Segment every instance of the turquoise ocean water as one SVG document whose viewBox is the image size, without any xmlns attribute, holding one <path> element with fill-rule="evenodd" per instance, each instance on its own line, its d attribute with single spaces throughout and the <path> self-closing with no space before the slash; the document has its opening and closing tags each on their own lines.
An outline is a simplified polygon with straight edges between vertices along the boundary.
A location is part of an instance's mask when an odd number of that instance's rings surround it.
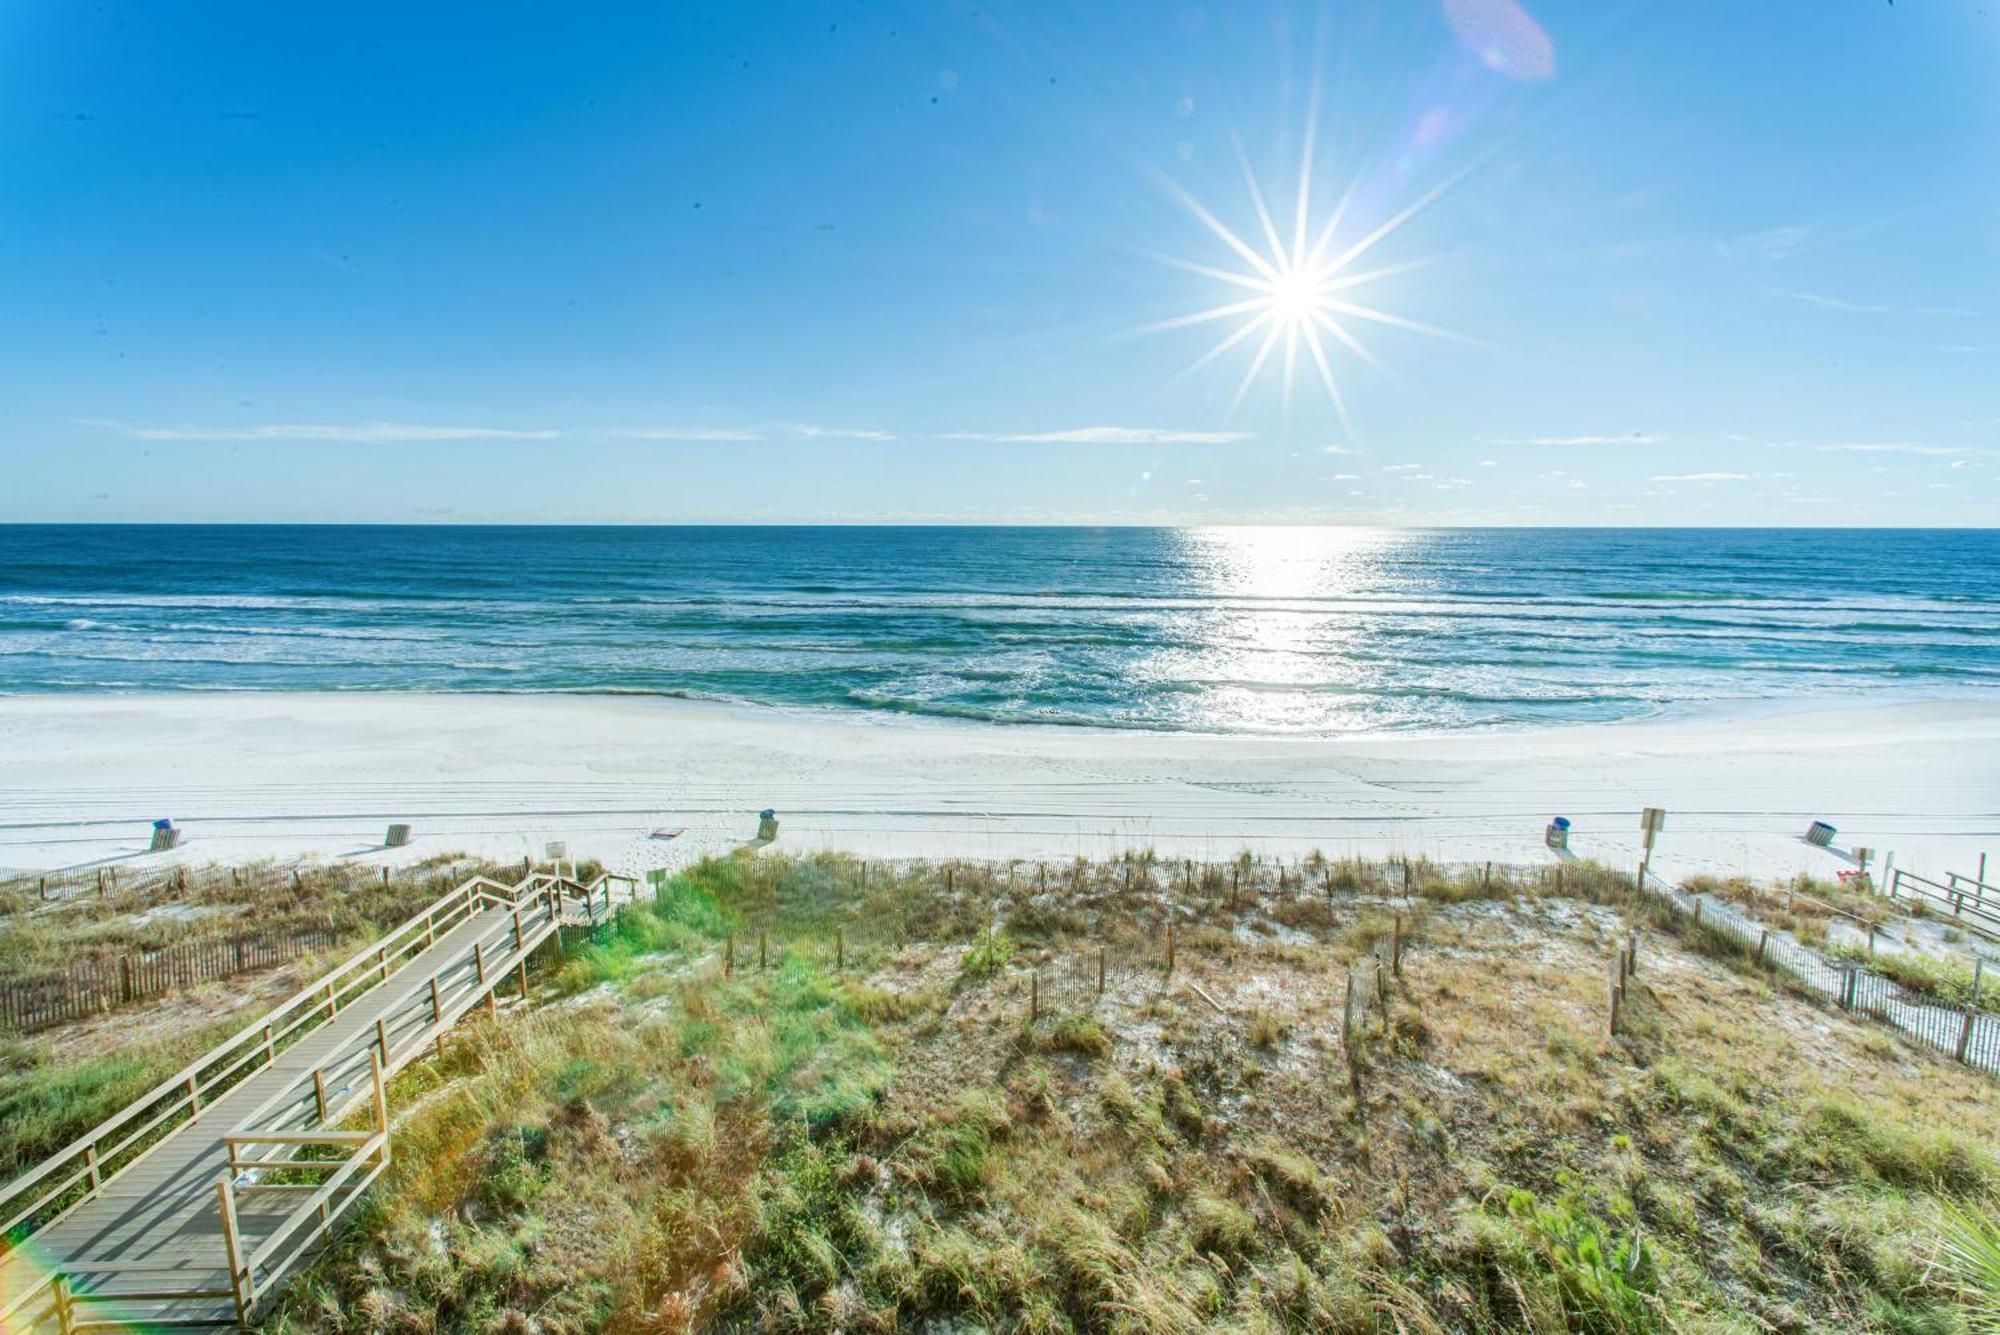
<svg viewBox="0 0 2000 1335">
<path fill-rule="evenodd" d="M 1610 720 L 1757 702 L 1971 696 L 2000 688 L 2000 533 L 1990 531 L 813 528 L 142 527 L 0 526 L 0 691 L 365 690 L 651 693 L 887 714 L 1170 729 L 1318 733 Z"/>
</svg>

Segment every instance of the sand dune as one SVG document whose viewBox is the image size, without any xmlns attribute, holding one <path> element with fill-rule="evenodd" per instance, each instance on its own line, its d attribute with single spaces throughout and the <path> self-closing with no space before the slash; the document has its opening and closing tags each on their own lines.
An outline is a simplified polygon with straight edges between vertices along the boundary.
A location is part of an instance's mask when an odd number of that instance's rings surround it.
<svg viewBox="0 0 2000 1335">
<path fill-rule="evenodd" d="M 149 821 L 170 816 L 187 831 L 180 857 L 192 861 L 295 856 L 400 859 L 459 849 L 519 857 L 556 838 L 632 872 L 749 838 L 761 806 L 780 810 L 782 847 L 836 846 L 880 856 L 1055 857 L 1149 845 L 1178 856 L 1221 858 L 1238 852 L 1425 855 L 1446 860 L 1544 861 L 1543 824 L 1556 813 L 1575 821 L 1574 851 L 1620 865 L 1637 859 L 1639 808 L 1659 804 L 1671 813 L 1655 864 L 1663 872 L 1833 873 L 1849 864 L 1799 837 L 1814 817 L 1839 826 L 1836 849 L 1867 845 L 1918 871 L 1972 870 L 1982 849 L 2000 850 L 2000 704 L 1939 703 L 1785 712 L 1748 719 L 1562 727 L 1523 732 L 1348 738 L 1264 738 L 884 721 L 625 697 L 243 694 L 0 697 L 0 867 L 51 868 L 109 860 L 140 866 Z M 393 855 L 376 848 L 390 820 L 411 821 L 417 840 Z M 671 844 L 647 838 L 651 829 L 686 828 Z"/>
</svg>

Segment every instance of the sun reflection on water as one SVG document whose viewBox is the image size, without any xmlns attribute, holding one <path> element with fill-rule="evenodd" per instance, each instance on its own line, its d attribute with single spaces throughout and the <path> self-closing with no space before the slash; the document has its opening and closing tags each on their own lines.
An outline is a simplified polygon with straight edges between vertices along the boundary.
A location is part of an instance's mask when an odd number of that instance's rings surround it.
<svg viewBox="0 0 2000 1335">
<path fill-rule="evenodd" d="M 1163 646 L 1135 663 L 1133 672 L 1176 695 L 1181 725 L 1227 730 L 1280 731 L 1339 729 L 1380 723 L 1380 654 L 1369 650 L 1372 617 L 1353 602 L 1383 593 L 1395 557 L 1410 541 L 1407 535 L 1384 529 L 1333 527 L 1216 527 L 1182 531 L 1180 560 L 1201 595 L 1176 612 Z"/>
</svg>

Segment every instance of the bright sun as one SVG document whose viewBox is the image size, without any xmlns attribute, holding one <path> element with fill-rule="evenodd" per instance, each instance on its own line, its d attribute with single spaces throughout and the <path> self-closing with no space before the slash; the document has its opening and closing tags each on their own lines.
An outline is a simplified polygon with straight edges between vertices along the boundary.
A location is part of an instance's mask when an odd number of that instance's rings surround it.
<svg viewBox="0 0 2000 1335">
<path fill-rule="evenodd" d="M 1243 344 L 1256 347 L 1230 406 L 1233 413 L 1275 354 L 1282 362 L 1285 405 L 1289 408 L 1301 353 L 1308 357 L 1348 436 L 1353 429 L 1329 353 L 1330 343 L 1379 369 L 1381 364 L 1353 333 L 1355 322 L 1371 322 L 1441 337 L 1459 336 L 1352 300 L 1354 290 L 1429 262 L 1419 259 L 1363 270 L 1354 265 L 1447 190 L 1458 177 L 1448 178 L 1344 245 L 1340 241 L 1360 179 L 1351 182 L 1320 226 L 1311 226 L 1316 92 L 1308 120 L 1289 238 L 1284 236 L 1239 145 L 1238 157 L 1261 234 L 1261 246 L 1246 240 L 1171 181 L 1167 187 L 1233 254 L 1240 266 L 1225 268 L 1162 255 L 1164 262 L 1247 291 L 1248 296 L 1151 326 L 1161 331 L 1235 318 L 1237 325 L 1186 370 L 1194 373 Z"/>
</svg>

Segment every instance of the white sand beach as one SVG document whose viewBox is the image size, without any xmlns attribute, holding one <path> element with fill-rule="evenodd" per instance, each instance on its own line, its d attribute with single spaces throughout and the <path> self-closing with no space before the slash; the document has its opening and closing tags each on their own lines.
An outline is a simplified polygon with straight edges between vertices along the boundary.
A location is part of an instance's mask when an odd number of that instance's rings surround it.
<svg viewBox="0 0 2000 1335">
<path fill-rule="evenodd" d="M 2000 704 L 1938 703 L 1777 713 L 1760 717 L 1419 736 L 1274 738 L 888 721 L 637 697 L 221 693 L 0 697 L 0 867 L 24 869 L 303 857 L 403 861 L 459 849 L 517 858 L 557 838 L 628 873 L 676 862 L 750 838 L 759 807 L 779 810 L 781 849 L 841 848 L 872 856 L 1047 858 L 1149 846 L 1178 857 L 1225 858 L 1238 852 L 1424 855 L 1443 860 L 1547 861 L 1541 830 L 1558 813 L 1574 821 L 1573 853 L 1623 866 L 1639 856 L 1638 811 L 1651 804 L 1670 811 L 1654 865 L 1662 873 L 1832 874 L 1850 865 L 1840 851 L 1866 845 L 1917 871 L 1971 870 L 1982 850 L 2000 851 Z M 162 816 L 185 828 L 184 847 L 169 856 L 143 853 L 151 820 Z M 1801 835 L 1815 817 L 1839 827 L 1833 851 L 1806 845 Z M 391 820 L 415 826 L 412 845 L 390 853 L 378 847 Z M 669 842 L 651 831 L 685 829 Z"/>
</svg>

